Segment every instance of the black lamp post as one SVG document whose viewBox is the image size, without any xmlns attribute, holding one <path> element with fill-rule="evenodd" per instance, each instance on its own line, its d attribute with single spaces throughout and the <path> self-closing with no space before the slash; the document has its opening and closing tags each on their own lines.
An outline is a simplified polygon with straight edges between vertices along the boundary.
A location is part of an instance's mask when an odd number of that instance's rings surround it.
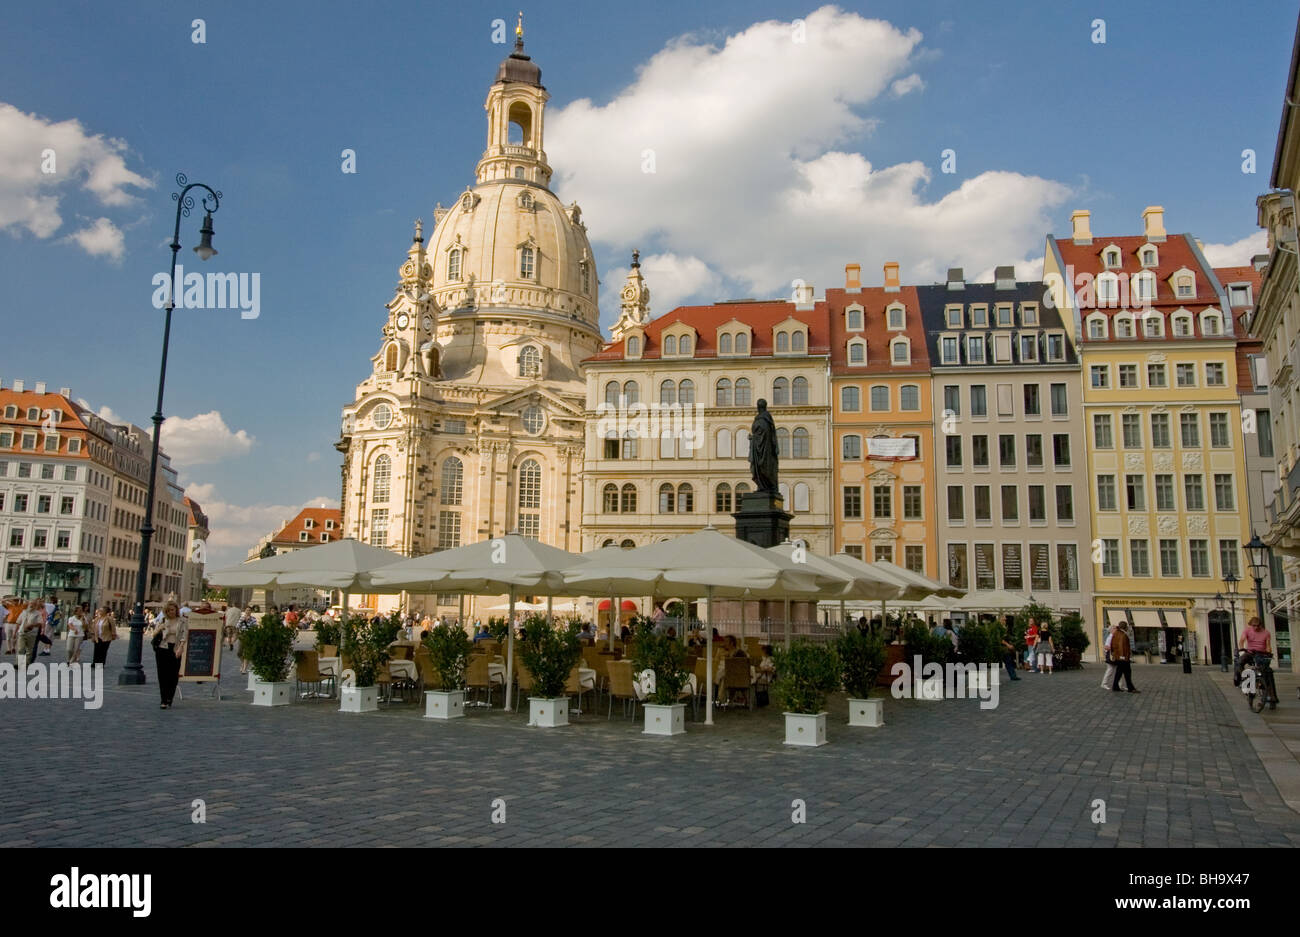
<svg viewBox="0 0 1300 937">
<path fill-rule="evenodd" d="M 1235 623 L 1235 603 L 1239 593 L 1239 578 L 1230 570 L 1223 580 L 1224 590 L 1227 594 L 1230 612 L 1231 637 L 1232 641 L 1228 655 L 1224 659 L 1224 669 L 1226 670 L 1230 658 L 1235 656 L 1235 649 L 1237 645 L 1237 637 Z"/>
<path fill-rule="evenodd" d="M 218 210 L 222 194 L 201 183 L 189 183 L 184 173 L 178 173 L 175 178 L 182 191 L 171 194 L 177 205 L 173 238 L 171 245 L 172 254 L 156 409 L 152 419 L 154 425 L 148 486 L 136 587 L 136 599 L 131 618 L 127 662 L 117 681 L 123 685 L 143 685 L 146 681 L 141 662 L 144 624 L 144 610 L 153 531 L 152 521 L 156 491 L 156 478 L 160 446 L 160 433 L 163 420 L 162 410 L 171 322 L 178 286 L 175 282 L 177 256 L 180 249 L 179 231 L 182 214 L 188 218 L 196 200 L 188 193 L 195 188 L 201 188 L 208 194 L 201 196 L 205 214 L 200 231 L 200 243 L 194 250 L 201 260 L 206 261 L 218 253 L 211 243 L 213 234 L 212 213 Z"/>
<path fill-rule="evenodd" d="M 1221 659 L 1221 671 L 1227 672 L 1227 648 L 1223 646 L 1226 641 L 1226 631 L 1220 643 Z M 1216 610 L 1220 612 L 1224 611 L 1224 598 L 1222 593 L 1217 593 L 1214 598 Z"/>
<path fill-rule="evenodd" d="M 1262 623 L 1267 628 L 1262 585 L 1269 562 L 1269 547 L 1259 538 L 1257 533 L 1252 532 L 1252 538 L 1245 546 L 1255 587 L 1255 593 L 1257 604 L 1257 613 Z"/>
</svg>

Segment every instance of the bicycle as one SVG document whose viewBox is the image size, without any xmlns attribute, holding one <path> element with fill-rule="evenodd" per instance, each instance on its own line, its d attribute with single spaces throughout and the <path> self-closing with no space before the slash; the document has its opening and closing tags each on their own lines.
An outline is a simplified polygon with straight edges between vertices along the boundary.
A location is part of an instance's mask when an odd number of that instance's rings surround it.
<svg viewBox="0 0 1300 937">
<path fill-rule="evenodd" d="M 1251 710 L 1257 713 L 1262 713 L 1266 704 L 1273 710 L 1277 708 L 1278 700 L 1273 672 L 1270 665 L 1272 655 L 1264 652 L 1243 652 L 1244 663 L 1241 673 L 1241 688 L 1243 693 L 1247 695 Z"/>
</svg>

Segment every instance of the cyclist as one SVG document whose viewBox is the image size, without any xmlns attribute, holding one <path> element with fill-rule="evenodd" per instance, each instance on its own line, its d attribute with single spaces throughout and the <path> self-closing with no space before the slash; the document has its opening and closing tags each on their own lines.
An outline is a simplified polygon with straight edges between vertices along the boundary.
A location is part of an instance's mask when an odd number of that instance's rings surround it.
<svg viewBox="0 0 1300 937">
<path fill-rule="evenodd" d="M 1239 647 L 1244 653 L 1240 654 L 1236 665 L 1235 684 L 1240 685 L 1242 668 L 1247 663 L 1254 663 L 1256 652 L 1272 656 L 1271 635 L 1264 627 L 1261 619 L 1256 615 L 1249 620 L 1239 642 Z M 1268 687 L 1269 691 L 1274 699 L 1276 699 L 1275 687 Z"/>
</svg>

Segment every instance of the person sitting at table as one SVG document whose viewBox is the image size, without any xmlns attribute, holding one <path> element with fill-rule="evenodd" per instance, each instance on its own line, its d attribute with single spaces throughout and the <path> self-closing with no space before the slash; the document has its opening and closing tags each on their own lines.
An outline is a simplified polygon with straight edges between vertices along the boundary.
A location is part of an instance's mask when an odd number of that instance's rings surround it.
<svg viewBox="0 0 1300 937">
<path fill-rule="evenodd" d="M 620 630 L 620 640 L 626 643 L 631 637 L 631 630 L 627 625 L 623 625 Z"/>
<path fill-rule="evenodd" d="M 675 640 L 677 639 L 677 631 L 675 627 L 670 625 L 667 629 L 665 633 L 668 638 Z"/>
<path fill-rule="evenodd" d="M 719 633 L 716 627 L 712 629 L 712 641 L 714 644 L 723 643 L 723 638 Z"/>
<path fill-rule="evenodd" d="M 480 623 L 478 632 L 475 635 L 473 640 L 476 643 L 483 640 L 487 640 L 491 639 L 491 635 L 486 625 Z"/>
<path fill-rule="evenodd" d="M 756 684 L 766 687 L 771 683 L 775 673 L 775 666 L 773 658 L 773 650 L 771 645 L 761 645 L 763 656 L 756 668 L 755 679 Z"/>
<path fill-rule="evenodd" d="M 726 659 L 731 658 L 745 658 L 749 655 L 740 647 L 735 635 L 728 635 L 718 651 L 715 667 L 715 676 L 714 681 L 716 686 L 721 687 L 726 671 Z M 751 666 L 751 681 L 755 678 L 754 670 Z"/>
<path fill-rule="evenodd" d="M 594 646 L 595 642 L 595 636 L 591 630 L 591 623 L 583 623 L 579 637 L 585 646 Z"/>
</svg>

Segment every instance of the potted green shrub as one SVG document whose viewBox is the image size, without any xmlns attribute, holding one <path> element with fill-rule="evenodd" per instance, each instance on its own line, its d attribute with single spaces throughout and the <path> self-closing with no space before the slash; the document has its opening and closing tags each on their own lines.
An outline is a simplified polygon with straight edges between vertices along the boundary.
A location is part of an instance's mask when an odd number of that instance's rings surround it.
<svg viewBox="0 0 1300 937">
<path fill-rule="evenodd" d="M 896 697 L 935 700 L 944 699 L 943 667 L 951 659 L 953 650 L 949 637 L 933 635 L 926 624 L 920 621 L 912 621 L 905 625 L 902 633 L 905 652 L 905 662 L 911 677 L 910 686 L 902 687 L 903 674 L 897 678 L 893 687 Z"/>
<path fill-rule="evenodd" d="M 1077 669 L 1081 666 L 1082 656 L 1090 645 L 1090 640 L 1084 628 L 1081 616 L 1076 612 L 1070 612 L 1062 615 L 1058 621 L 1055 629 L 1054 642 L 1058 650 L 1056 669 L 1061 670 Z"/>
<path fill-rule="evenodd" d="M 1002 639 L 1005 632 L 1004 626 L 997 622 L 970 622 L 959 631 L 958 661 L 961 665 L 958 679 L 963 680 L 963 686 L 957 690 L 958 696 L 966 696 L 968 689 L 988 690 L 991 684 L 996 681 L 1003 657 Z"/>
<path fill-rule="evenodd" d="M 359 617 L 350 619 L 343 629 L 342 654 L 349 659 L 349 668 L 344 670 L 340 696 L 340 712 L 355 713 L 377 711 L 378 705 L 377 676 L 386 668 L 390 655 L 388 647 L 396 637 L 401 627 L 400 616 L 395 614 L 388 617 L 369 621 Z"/>
<path fill-rule="evenodd" d="M 568 725 L 568 699 L 565 690 L 570 673 L 581 657 L 581 642 L 578 629 L 571 625 L 556 630 L 544 617 L 534 616 L 526 620 L 517 648 L 520 658 L 533 676 L 533 695 L 529 697 L 530 709 L 528 726 L 555 727 Z"/>
<path fill-rule="evenodd" d="M 253 705 L 264 706 L 288 705 L 292 694 L 292 684 L 287 679 L 296 631 L 293 627 L 285 625 L 277 613 L 265 613 L 257 623 L 244 630 L 240 636 L 242 652 L 256 678 L 253 688 L 254 696 Z"/>
<path fill-rule="evenodd" d="M 840 661 L 843 686 L 848 695 L 849 726 L 879 727 L 883 725 L 883 699 L 870 697 L 878 677 L 885 664 L 886 656 L 883 640 L 852 627 L 837 639 L 835 649 Z"/>
<path fill-rule="evenodd" d="M 841 664 L 834 648 L 825 644 L 814 644 L 805 640 L 793 642 L 789 650 L 778 646 L 773 654 L 776 671 L 773 692 L 785 711 L 785 745 L 816 747 L 826 744 L 826 696 L 839 688 L 841 680 Z"/>
<path fill-rule="evenodd" d="M 428 649 L 431 668 L 438 681 L 438 688 L 425 690 L 426 703 L 425 718 L 438 719 L 449 719 L 463 717 L 467 665 L 474 644 L 462 627 L 445 623 L 430 630 L 423 638 L 423 646 Z"/>
<path fill-rule="evenodd" d="M 654 689 L 644 703 L 645 715 L 644 734 L 669 735 L 685 734 L 684 722 L 685 704 L 679 701 L 680 692 L 689 679 L 686 669 L 687 650 L 679 640 L 666 634 L 656 634 L 652 620 L 641 617 L 634 624 L 636 640 L 633 661 L 634 672 L 649 670 L 654 673 Z"/>
<path fill-rule="evenodd" d="M 321 655 L 325 657 L 325 648 L 337 648 L 340 643 L 341 626 L 336 620 L 323 615 L 315 625 L 315 648 Z"/>
</svg>

